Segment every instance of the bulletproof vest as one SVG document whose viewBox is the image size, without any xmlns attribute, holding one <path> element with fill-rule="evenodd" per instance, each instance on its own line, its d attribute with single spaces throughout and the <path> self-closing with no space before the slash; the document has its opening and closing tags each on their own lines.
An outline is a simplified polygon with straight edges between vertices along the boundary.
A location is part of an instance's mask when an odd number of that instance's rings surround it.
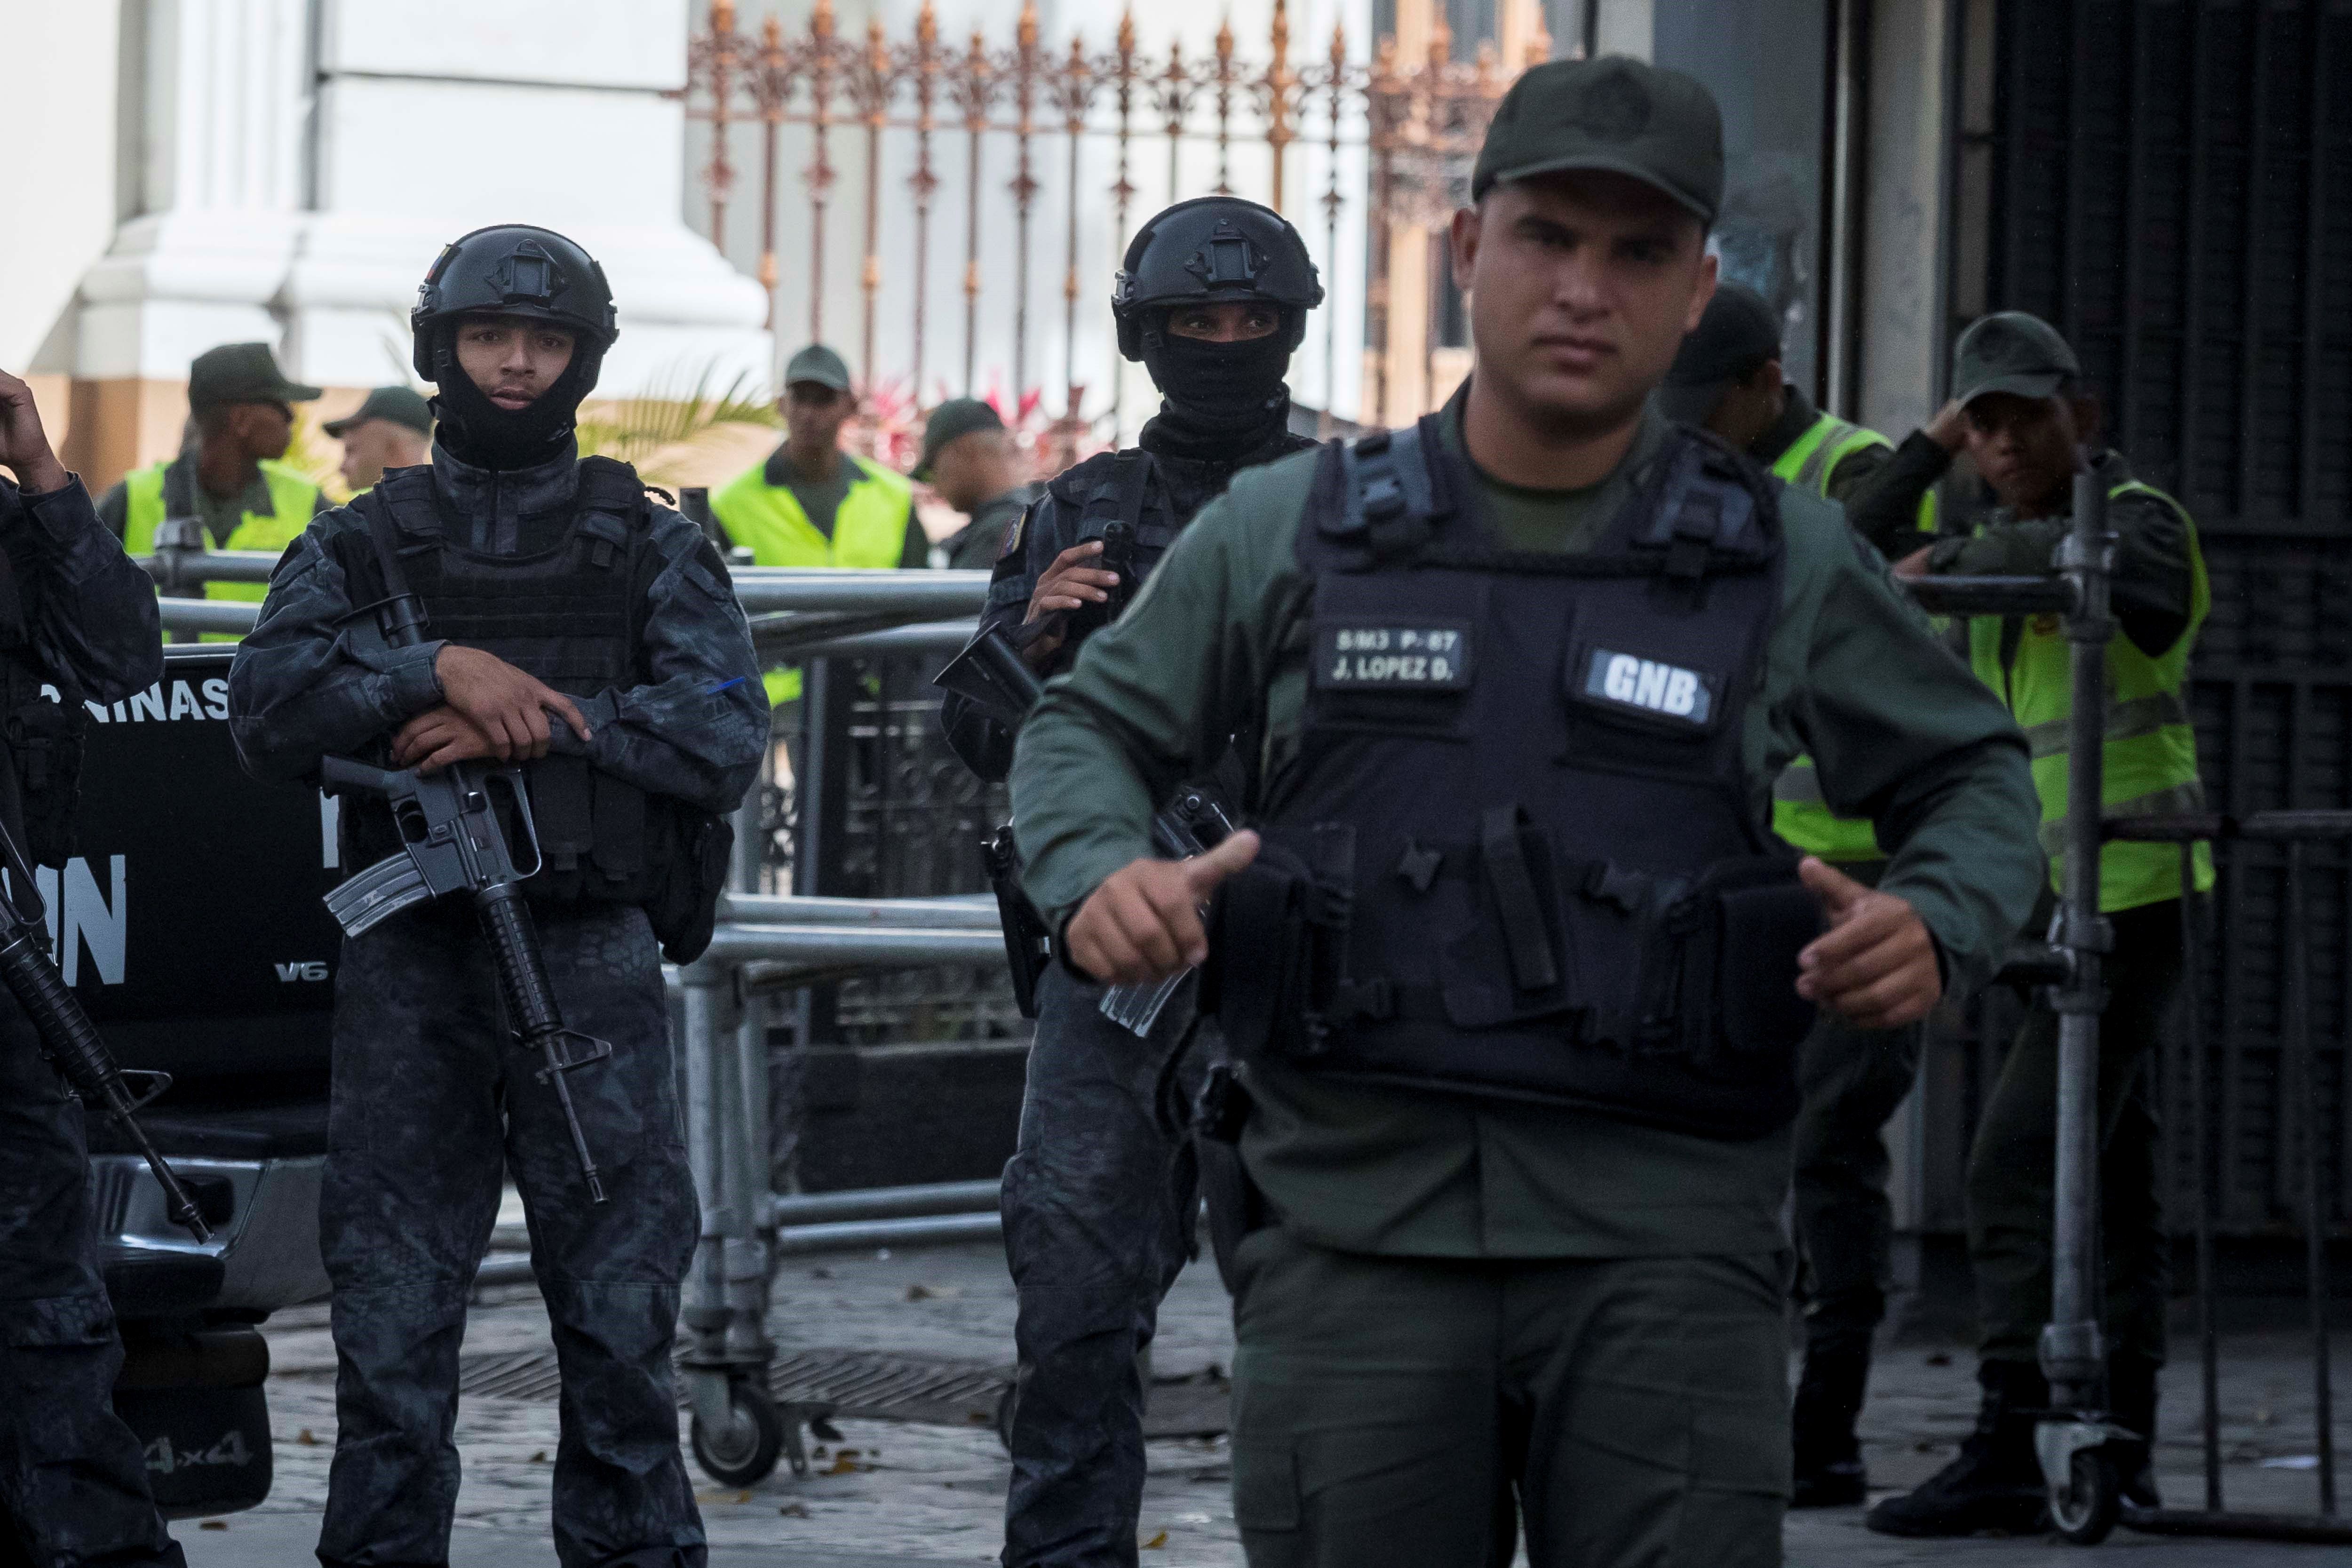
<svg viewBox="0 0 2352 1568">
<path fill-rule="evenodd" d="M 1756 1137 L 1786 1122 L 1797 1105 L 1792 1062 L 1811 1011 L 1794 993 L 1796 951 L 1818 931 L 1813 902 L 1765 826 L 1742 756 L 1743 720 L 1780 605 L 1782 553 L 1774 481 L 1712 437 L 1677 430 L 1636 477 L 1636 491 L 1589 552 L 1506 552 L 1476 516 L 1475 482 L 1430 417 L 1415 428 L 1327 447 L 1297 537 L 1297 563 L 1307 583 L 1308 679 L 1298 757 L 1264 800 L 1261 862 L 1229 884 L 1218 912 L 1217 1007 L 1235 1044 L 1324 1073 L 1483 1097 L 1559 1103 L 1723 1138 Z"/>
<path fill-rule="evenodd" d="M 442 516 L 429 465 L 394 470 L 353 506 L 377 528 L 387 519 L 402 570 L 425 613 L 427 636 L 486 650 L 575 699 L 649 682 L 639 610 L 662 562 L 653 548 L 643 486 L 627 464 L 593 458 L 582 460 L 573 516 L 553 546 L 530 553 L 491 556 L 460 546 L 461 522 Z M 672 797 L 649 794 L 578 756 L 551 755 L 522 764 L 543 867 L 524 886 L 538 901 L 656 904 L 668 871 L 691 850 L 711 817 Z M 346 796 L 343 816 L 352 837 L 346 865 L 363 867 L 399 846 L 389 810 L 372 797 Z M 354 605 L 369 607 L 387 595 L 374 551 L 362 542 L 343 552 Z"/>
</svg>

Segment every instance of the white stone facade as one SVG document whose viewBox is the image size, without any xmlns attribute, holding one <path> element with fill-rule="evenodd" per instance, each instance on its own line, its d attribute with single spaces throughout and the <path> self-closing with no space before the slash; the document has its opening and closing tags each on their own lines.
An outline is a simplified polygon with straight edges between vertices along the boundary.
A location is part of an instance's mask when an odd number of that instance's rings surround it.
<svg viewBox="0 0 2352 1568">
<path fill-rule="evenodd" d="M 277 344 L 289 374 L 331 387 L 359 388 L 407 376 L 405 312 L 438 247 L 469 228 L 499 221 L 537 222 L 567 232 L 601 258 L 617 297 L 622 331 L 599 389 L 608 395 L 666 388 L 703 369 L 764 383 L 772 357 L 762 291 L 683 223 L 684 104 L 688 0 L 155 0 L 123 9 L 119 38 L 45 19 L 53 0 L 0 0 L 0 37 L 51 37 L 61 57 L 41 66 L 73 77 L 82 132 L 105 128 L 96 100 L 111 95 L 121 145 L 112 158 L 76 156 L 89 177 L 111 178 L 119 225 L 67 300 L 54 280 L 14 262 L 0 273 L 0 344 L 50 378 L 70 377 L 77 417 L 88 404 L 83 388 L 182 383 L 191 357 L 219 342 L 261 339 Z M 138 446 L 152 449 L 159 420 L 145 418 Z M 112 411 L 154 399 L 110 397 Z"/>
</svg>

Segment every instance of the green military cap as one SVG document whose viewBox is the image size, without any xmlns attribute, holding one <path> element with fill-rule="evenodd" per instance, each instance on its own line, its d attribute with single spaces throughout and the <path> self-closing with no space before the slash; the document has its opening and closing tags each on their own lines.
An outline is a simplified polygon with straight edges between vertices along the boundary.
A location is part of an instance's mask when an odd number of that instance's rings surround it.
<svg viewBox="0 0 2352 1568">
<path fill-rule="evenodd" d="M 325 434 L 339 440 L 346 431 L 366 422 L 380 419 L 401 425 L 428 437 L 432 434 L 434 422 L 428 403 L 421 394 L 403 384 L 374 388 L 354 412 L 341 419 L 327 422 L 321 427 Z"/>
<path fill-rule="evenodd" d="M 1954 348 L 1953 397 L 1963 405 L 1989 394 L 2006 393 L 2034 400 L 2054 395 L 2081 375 L 2080 363 L 2055 328 L 2027 311 L 2001 311 L 1980 319 L 1963 332 Z"/>
<path fill-rule="evenodd" d="M 1472 199 L 1480 199 L 1494 184 L 1547 174 L 1573 171 L 1605 171 L 1625 174 L 1654 186 L 1711 226 L 1719 207 L 1725 178 L 1721 114 L 1709 90 L 1694 77 L 1618 55 L 1588 61 L 1556 60 L 1529 68 L 1510 87 L 1489 128 L 1473 172 Z"/>
<path fill-rule="evenodd" d="M 943 403 L 931 411 L 926 425 L 919 460 L 908 477 L 928 482 L 931 467 L 941 449 L 959 437 L 978 431 L 1004 429 L 1002 418 L 992 405 L 979 399 L 960 396 Z"/>
<path fill-rule="evenodd" d="M 217 346 L 200 354 L 191 365 L 187 395 L 192 407 L 200 408 L 246 403 L 297 403 L 315 400 L 321 395 L 320 388 L 290 382 L 283 375 L 268 343 L 257 342 Z"/>
<path fill-rule="evenodd" d="M 1702 425 L 1731 382 L 1749 376 L 1759 365 L 1780 355 L 1780 321 L 1763 296 L 1737 282 L 1720 283 L 1696 327 L 1686 337 L 1656 396 L 1660 411 L 1670 420 L 1694 426 Z"/>
<path fill-rule="evenodd" d="M 788 363 L 783 379 L 787 387 L 795 383 L 813 382 L 840 392 L 851 391 L 852 384 L 845 363 L 835 351 L 822 344 L 812 344 L 797 352 Z"/>
</svg>

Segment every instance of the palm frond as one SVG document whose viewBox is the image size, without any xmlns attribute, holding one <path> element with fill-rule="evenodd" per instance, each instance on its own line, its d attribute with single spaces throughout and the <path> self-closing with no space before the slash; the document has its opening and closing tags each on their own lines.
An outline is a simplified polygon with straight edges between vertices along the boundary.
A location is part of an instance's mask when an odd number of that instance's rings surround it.
<svg viewBox="0 0 2352 1568">
<path fill-rule="evenodd" d="M 647 390 L 583 414 L 576 429 L 582 454 L 609 456 L 638 466 L 648 479 L 659 479 L 664 464 L 656 458 L 676 461 L 706 437 L 721 428 L 751 426 L 777 428 L 782 422 L 772 403 L 748 374 L 739 372 L 714 391 L 719 372 L 715 362 L 706 362 L 698 369 L 685 366 L 656 381 Z"/>
</svg>

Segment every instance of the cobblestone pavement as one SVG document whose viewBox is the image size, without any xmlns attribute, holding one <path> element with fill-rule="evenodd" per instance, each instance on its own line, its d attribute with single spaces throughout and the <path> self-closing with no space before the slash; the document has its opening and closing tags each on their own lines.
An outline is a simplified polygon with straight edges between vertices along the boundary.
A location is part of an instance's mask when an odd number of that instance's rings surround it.
<svg viewBox="0 0 2352 1568">
<path fill-rule="evenodd" d="M 908 1423 L 843 1420 L 843 1442 L 820 1447 L 806 1480 L 783 1470 L 748 1491 L 705 1486 L 699 1496 L 718 1568 L 783 1563 L 797 1568 L 875 1568 L 995 1561 L 1007 1465 L 992 1430 Z M 782 1350 L 866 1350 L 1009 1363 L 1013 1300 L 999 1248 L 985 1246 L 788 1259 L 778 1276 L 771 1329 Z M 270 1404 L 277 1445 L 277 1483 L 264 1509 L 215 1521 L 226 1528 L 174 1527 L 197 1568 L 309 1568 L 333 1437 L 332 1354 L 322 1306 L 273 1318 Z M 466 1463 L 453 1568 L 553 1568 L 546 1517 L 557 1412 L 553 1403 L 474 1397 L 462 1406 L 457 1431 Z M 2225 1346 L 2226 1478 L 2231 1507 L 2305 1511 L 2314 1504 L 2315 1477 L 2292 1466 L 2313 1454 L 2310 1384 L 2299 1336 L 2241 1335 Z M 1912 1346 L 1889 1352 L 1864 1424 L 1874 1480 L 1885 1489 L 1912 1485 L 1946 1462 L 1974 1415 L 1972 1365 L 1965 1352 Z M 1220 1439 L 1154 1441 L 1142 1524 L 1146 1568 L 1233 1568 L 1242 1563 L 1233 1526 L 1225 1447 Z M 1872 1536 L 1853 1510 L 1793 1516 L 1786 1536 L 1791 1568 L 1901 1568 L 1931 1562 L 1960 1568 L 2035 1568 L 2083 1563 L 2078 1550 L 2043 1540 L 1904 1542 Z M 1186 1270 L 1166 1307 L 1154 1372 L 1164 1378 L 1226 1364 L 1232 1349 L 1227 1301 L 1206 1260 Z M 2344 1549 L 2161 1539 L 2119 1531 L 2108 1546 L 2138 1568 L 2244 1568 L 2252 1564 L 2345 1562 Z M 2200 1500 L 2192 1363 L 2168 1373 L 2160 1460 L 2168 1499 L 2181 1506 Z M 544 1347 L 548 1331 L 534 1290 L 488 1292 L 470 1321 L 467 1354 Z M 2352 1448 L 2352 1426 L 2339 1415 L 2338 1449 Z"/>
</svg>

